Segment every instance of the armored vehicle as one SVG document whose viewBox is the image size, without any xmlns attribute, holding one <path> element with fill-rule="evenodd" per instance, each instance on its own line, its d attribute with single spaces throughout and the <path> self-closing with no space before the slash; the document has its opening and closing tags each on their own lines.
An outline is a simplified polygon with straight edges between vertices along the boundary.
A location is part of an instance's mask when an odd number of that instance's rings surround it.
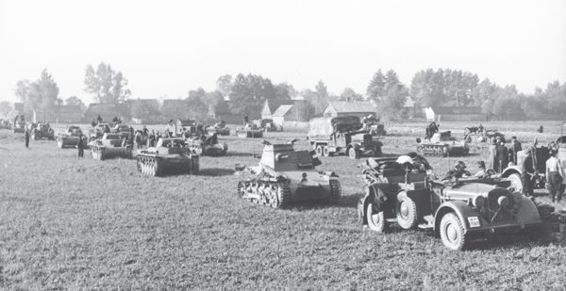
<svg viewBox="0 0 566 291">
<path fill-rule="evenodd" d="M 451 250 L 461 250 L 469 247 L 472 239 L 485 237 L 491 233 L 520 231 L 525 229 L 538 227 L 542 222 L 535 204 L 529 199 L 518 192 L 513 192 L 496 184 L 484 183 L 482 179 L 475 179 L 448 181 L 441 183 L 433 181 L 430 176 L 422 172 L 422 167 L 405 155 L 404 157 L 368 160 L 364 166 L 365 195 L 358 204 L 358 213 L 362 224 L 379 233 L 387 232 L 391 223 L 395 222 L 403 229 L 421 228 L 426 229 L 433 229 L 436 236 L 441 238 L 444 245 Z"/>
<path fill-rule="evenodd" d="M 465 156 L 469 154 L 469 145 L 465 140 L 459 141 L 452 137 L 450 131 L 446 131 L 444 132 L 438 132 L 433 135 L 430 139 L 421 140 L 420 138 L 417 138 L 417 151 L 425 155 L 444 156 L 442 157 L 453 156 Z"/>
<path fill-rule="evenodd" d="M 105 132 L 110 132 L 110 125 L 107 123 L 99 123 L 89 129 L 89 139 L 88 137 L 89 142 L 102 138 Z"/>
<path fill-rule="evenodd" d="M 343 117 L 335 117 L 329 118 L 327 117 L 315 118 L 310 121 L 310 128 L 308 133 L 308 137 L 313 148 L 319 156 L 323 156 L 328 157 L 337 154 L 346 154 L 353 159 L 358 159 L 361 155 L 380 156 L 382 153 L 382 144 L 378 137 L 370 134 L 368 130 L 364 129 L 359 117 L 355 116 L 345 116 Z"/>
<path fill-rule="evenodd" d="M 263 152 L 259 165 L 254 167 L 246 167 L 236 166 L 236 170 L 243 171 L 243 179 L 238 183 L 237 192 L 240 197 L 262 205 L 267 205 L 273 208 L 284 208 L 293 202 L 315 200 L 337 201 L 341 195 L 341 186 L 337 175 L 332 172 L 319 172 L 314 168 L 321 164 L 317 157 L 313 157 L 314 152 L 304 151 L 295 151 L 292 143 L 284 144 L 271 144 L 265 141 Z"/>
<path fill-rule="evenodd" d="M 200 155 L 213 156 L 221 156 L 225 155 L 228 149 L 228 145 L 224 143 L 218 143 L 217 133 L 212 134 L 205 134 L 198 137 L 190 137 L 186 139 L 187 146 L 196 153 Z"/>
<path fill-rule="evenodd" d="M 55 139 L 55 135 L 54 130 L 50 127 L 49 123 L 44 123 L 38 122 L 40 123 L 35 123 L 31 125 L 31 138 L 34 140 L 44 139 L 53 140 Z"/>
<path fill-rule="evenodd" d="M 207 127 L 207 131 L 209 134 L 216 133 L 216 134 L 225 136 L 230 135 L 230 129 L 226 124 L 224 121 L 221 121 L 216 123 L 212 126 Z"/>
<path fill-rule="evenodd" d="M 12 129 L 13 133 L 24 133 L 26 128 L 26 124 L 25 120 L 24 115 L 17 115 L 14 119 L 12 125 Z"/>
<path fill-rule="evenodd" d="M 263 137 L 263 130 L 259 127 L 253 123 L 247 123 L 244 127 L 240 127 L 236 129 L 236 135 L 241 138 L 259 138 Z"/>
<path fill-rule="evenodd" d="M 187 147 L 183 138 L 159 138 L 155 147 L 150 147 L 146 149 L 138 151 L 137 158 L 137 167 L 140 172 L 145 175 L 156 176 L 162 176 L 169 173 L 179 173 L 198 174 L 199 170 L 199 156 Z"/>
<path fill-rule="evenodd" d="M 80 138 L 82 138 L 85 146 L 87 143 L 87 137 L 82 134 L 82 130 L 79 126 L 71 125 L 69 126 L 68 126 L 64 132 L 60 133 L 57 134 L 56 138 L 57 146 L 60 148 L 71 147 L 75 147 L 78 143 Z"/>
<path fill-rule="evenodd" d="M 111 127 L 110 132 L 113 133 L 118 134 L 122 139 L 124 138 L 128 139 L 131 134 L 130 128 L 128 125 L 124 124 L 116 124 L 112 129 Z"/>
<path fill-rule="evenodd" d="M 104 133 L 102 138 L 94 140 L 89 144 L 91 151 L 92 157 L 95 159 L 102 160 L 119 157 L 122 158 L 132 158 L 132 147 L 125 144 L 125 139 L 121 138 L 118 133 Z"/>
</svg>

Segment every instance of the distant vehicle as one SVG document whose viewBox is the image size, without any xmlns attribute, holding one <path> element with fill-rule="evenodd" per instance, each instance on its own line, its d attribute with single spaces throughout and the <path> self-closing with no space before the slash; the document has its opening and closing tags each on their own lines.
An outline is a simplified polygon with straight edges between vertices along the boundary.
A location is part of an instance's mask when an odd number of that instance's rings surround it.
<svg viewBox="0 0 566 291">
<path fill-rule="evenodd" d="M 110 131 L 110 124 L 106 123 L 99 123 L 89 129 L 89 139 L 88 137 L 89 142 L 91 142 L 97 139 L 98 139 L 102 138 L 105 132 L 106 128 L 108 128 L 109 133 Z"/>
<path fill-rule="evenodd" d="M 472 239 L 486 237 L 492 233 L 519 231 L 529 228 L 538 228 L 542 222 L 536 204 L 519 192 L 512 192 L 508 189 L 491 183 L 485 183 L 480 179 L 464 179 L 443 183 L 432 181 L 431 177 L 411 164 L 398 162 L 401 157 L 391 158 L 369 159 L 363 167 L 365 187 L 365 195 L 358 204 L 358 213 L 362 224 L 379 233 L 387 232 L 391 223 L 396 223 L 403 229 L 421 228 L 434 230 L 436 236 L 440 237 L 446 248 L 453 250 L 462 250 L 468 248 Z"/>
<path fill-rule="evenodd" d="M 368 130 L 371 135 L 378 136 L 385 136 L 387 133 L 385 129 L 385 125 L 372 115 L 371 116 L 365 117 L 362 120 L 363 125 L 366 130 Z"/>
<path fill-rule="evenodd" d="M 427 139 L 423 140 L 417 137 L 417 151 L 425 155 L 432 155 L 445 157 L 450 156 L 465 156 L 469 154 L 469 147 L 468 143 L 464 140 L 458 141 L 451 136 L 451 131 L 445 131 L 443 132 L 436 132 L 428 141 Z"/>
<path fill-rule="evenodd" d="M 359 117 L 355 116 L 345 116 L 343 117 L 325 117 L 315 118 L 310 121 L 310 128 L 308 133 L 308 137 L 313 148 L 319 156 L 323 156 L 328 157 L 337 154 L 346 154 L 353 159 L 358 159 L 361 155 L 380 156 L 382 153 L 382 143 L 376 136 L 372 136 L 369 131 L 364 129 Z"/>
<path fill-rule="evenodd" d="M 119 123 L 121 124 L 117 124 L 112 128 L 110 130 L 111 133 L 115 133 L 119 135 L 122 138 L 129 138 L 130 134 L 131 136 L 130 126 L 123 124 Z"/>
<path fill-rule="evenodd" d="M 207 128 L 207 132 L 210 134 L 215 133 L 219 135 L 225 136 L 230 135 L 230 129 L 226 124 L 224 121 L 221 121 L 216 123 L 212 126 L 210 126 Z"/>
<path fill-rule="evenodd" d="M 293 143 L 281 144 L 272 144 L 264 141 L 264 148 L 259 166 L 251 167 L 236 166 L 236 170 L 243 171 L 245 176 L 238 184 L 237 189 L 239 197 L 256 203 L 274 208 L 287 208 L 290 203 L 302 201 L 318 201 L 323 200 L 335 202 L 341 197 L 341 188 L 338 176 L 331 172 L 319 172 L 314 167 L 320 165 L 320 161 L 307 151 L 294 151 Z"/>
<path fill-rule="evenodd" d="M 10 121 L 6 119 L 0 119 L 0 129 L 11 129 Z"/>
<path fill-rule="evenodd" d="M 259 138 L 263 137 L 263 129 L 258 127 L 255 123 L 249 123 L 244 126 L 245 127 L 240 127 L 236 128 L 236 135 L 241 138 Z"/>
<path fill-rule="evenodd" d="M 93 159 L 103 160 L 120 157 L 121 158 L 132 158 L 132 147 L 125 144 L 125 139 L 121 137 L 119 133 L 104 133 L 102 138 L 94 140 L 89 144 L 91 152 Z"/>
<path fill-rule="evenodd" d="M 12 128 L 13 133 L 24 133 L 26 128 L 26 124 L 25 120 L 24 115 L 17 115 L 14 119 L 12 124 Z"/>
<path fill-rule="evenodd" d="M 78 145 L 79 140 L 82 136 L 85 147 L 86 147 L 88 138 L 84 135 L 83 136 L 82 131 L 80 127 L 75 125 L 69 125 L 64 132 L 57 134 L 56 138 L 57 146 L 60 148 L 70 147 L 74 147 Z"/>
<path fill-rule="evenodd" d="M 254 124 L 259 128 L 266 132 L 281 131 L 283 131 L 283 128 L 281 126 L 277 126 L 272 119 L 257 119 L 259 120 L 254 120 Z"/>
<path fill-rule="evenodd" d="M 55 139 L 55 135 L 54 131 L 49 124 L 50 123 L 46 123 L 38 122 L 40 123 L 32 124 L 31 127 L 31 138 L 34 140 L 44 139 L 53 140 Z"/>
<path fill-rule="evenodd" d="M 138 151 L 137 158 L 137 168 L 142 174 L 152 176 L 162 176 L 169 173 L 177 173 L 198 174 L 199 170 L 199 156 L 188 148 L 185 143 L 184 139 L 180 138 L 160 138 L 157 142 L 156 146 Z"/>
<path fill-rule="evenodd" d="M 204 134 L 200 136 L 196 137 L 190 137 L 185 140 L 188 147 L 196 153 L 200 155 L 213 156 L 222 156 L 226 155 L 229 146 L 225 143 L 219 143 L 216 132 L 212 134 Z"/>
</svg>

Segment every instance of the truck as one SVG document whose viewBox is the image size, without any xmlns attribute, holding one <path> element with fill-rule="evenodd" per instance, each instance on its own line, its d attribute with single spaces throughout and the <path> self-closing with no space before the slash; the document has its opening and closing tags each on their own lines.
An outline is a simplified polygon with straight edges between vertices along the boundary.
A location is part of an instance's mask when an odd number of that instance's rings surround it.
<svg viewBox="0 0 566 291">
<path fill-rule="evenodd" d="M 355 116 L 343 116 L 339 117 L 323 117 L 315 118 L 310 121 L 310 128 L 308 134 L 308 138 L 312 147 L 318 155 L 328 157 L 340 154 L 346 154 L 352 159 L 358 159 L 361 155 L 370 156 L 381 156 L 382 152 L 382 143 L 377 136 L 371 134 L 363 125 L 359 117 Z"/>
</svg>

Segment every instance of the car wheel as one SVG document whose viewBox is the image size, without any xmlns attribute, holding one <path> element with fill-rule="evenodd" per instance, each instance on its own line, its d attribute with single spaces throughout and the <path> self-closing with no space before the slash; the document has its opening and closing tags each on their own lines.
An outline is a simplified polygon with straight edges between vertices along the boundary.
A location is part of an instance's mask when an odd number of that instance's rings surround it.
<svg viewBox="0 0 566 291">
<path fill-rule="evenodd" d="M 357 151 L 354 147 L 350 147 L 348 151 L 348 154 L 351 159 L 359 159 L 360 156 L 359 151 Z"/>
<path fill-rule="evenodd" d="M 523 187 L 522 180 L 519 174 L 518 173 L 514 173 L 508 176 L 508 180 L 510 181 L 510 188 L 513 188 L 515 192 L 519 192 L 522 193 L 523 191 Z"/>
<path fill-rule="evenodd" d="M 453 212 L 449 212 L 442 217 L 440 224 L 440 236 L 443 243 L 448 249 L 455 250 L 462 250 L 466 248 L 468 244 L 468 239 L 466 236 L 464 228 L 460 220 Z"/>
<path fill-rule="evenodd" d="M 326 157 L 330 157 L 330 152 L 328 147 L 326 145 L 323 149 L 323 156 Z"/>
<path fill-rule="evenodd" d="M 398 196 L 398 204 L 396 214 L 397 218 L 397 222 L 401 228 L 406 229 L 411 229 L 416 227 L 418 219 L 417 208 L 416 203 L 411 198 L 407 196 L 405 192 L 401 192 Z"/>
<path fill-rule="evenodd" d="M 384 212 L 375 210 L 373 204 L 369 203 L 366 209 L 366 214 L 367 224 L 369 229 L 376 232 L 381 233 L 385 232 L 387 229 L 387 225 L 385 219 Z"/>
</svg>

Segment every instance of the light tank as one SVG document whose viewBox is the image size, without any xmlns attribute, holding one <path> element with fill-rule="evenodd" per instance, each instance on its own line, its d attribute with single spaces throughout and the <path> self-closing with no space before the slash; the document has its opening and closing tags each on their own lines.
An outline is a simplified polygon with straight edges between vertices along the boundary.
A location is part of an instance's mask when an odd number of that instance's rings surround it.
<svg viewBox="0 0 566 291">
<path fill-rule="evenodd" d="M 204 134 L 200 136 L 196 137 L 190 137 L 186 139 L 187 146 L 197 154 L 199 155 L 212 156 L 222 156 L 226 155 L 228 149 L 228 145 L 224 143 L 218 143 L 217 133 L 211 134 Z"/>
<path fill-rule="evenodd" d="M 224 136 L 230 135 L 230 129 L 226 124 L 224 121 L 221 121 L 214 124 L 214 125 L 207 128 L 207 132 L 210 134 L 215 133 L 219 135 L 226 135 Z"/>
<path fill-rule="evenodd" d="M 241 138 L 259 138 L 263 137 L 263 129 L 252 123 L 247 123 L 244 127 L 236 129 L 236 135 Z"/>
<path fill-rule="evenodd" d="M 31 137 L 33 140 L 37 140 L 44 139 L 53 140 L 55 139 L 55 135 L 54 131 L 49 124 L 50 123 L 46 123 L 38 122 L 40 123 L 32 124 L 31 129 Z"/>
<path fill-rule="evenodd" d="M 315 167 L 321 164 L 314 152 L 294 150 L 292 142 L 287 144 L 273 144 L 264 141 L 264 149 L 259 165 L 254 167 L 243 167 L 236 164 L 236 170 L 243 171 L 243 179 L 238 183 L 237 190 L 238 196 L 256 203 L 269 206 L 273 208 L 287 208 L 290 203 L 302 201 L 317 200 L 336 202 L 341 197 L 341 185 L 336 174 L 332 172 L 318 172 Z"/>
<path fill-rule="evenodd" d="M 430 139 L 421 140 L 420 138 L 417 138 L 417 151 L 425 155 L 430 155 L 446 157 L 449 156 L 465 156 L 469 154 L 469 148 L 468 144 L 465 140 L 459 141 L 452 137 L 450 131 L 443 132 L 438 132 L 433 135 Z"/>
<path fill-rule="evenodd" d="M 91 151 L 92 156 L 94 159 L 101 160 L 120 157 L 121 158 L 132 158 L 132 146 L 125 146 L 125 140 L 121 138 L 118 133 L 104 133 L 102 137 L 91 142 L 89 144 Z"/>
<path fill-rule="evenodd" d="M 60 133 L 57 134 L 56 138 L 57 146 L 60 148 L 70 147 L 74 147 L 78 145 L 79 139 L 82 138 L 85 145 L 86 146 L 87 141 L 87 137 L 86 136 L 82 134 L 82 131 L 80 127 L 75 125 L 69 125 L 64 132 Z"/>
<path fill-rule="evenodd" d="M 152 176 L 162 176 L 168 173 L 179 173 L 198 174 L 199 170 L 199 156 L 190 149 L 182 138 L 160 138 L 155 147 L 150 147 L 144 150 L 138 151 L 137 158 L 137 168 L 142 174 Z"/>
</svg>

